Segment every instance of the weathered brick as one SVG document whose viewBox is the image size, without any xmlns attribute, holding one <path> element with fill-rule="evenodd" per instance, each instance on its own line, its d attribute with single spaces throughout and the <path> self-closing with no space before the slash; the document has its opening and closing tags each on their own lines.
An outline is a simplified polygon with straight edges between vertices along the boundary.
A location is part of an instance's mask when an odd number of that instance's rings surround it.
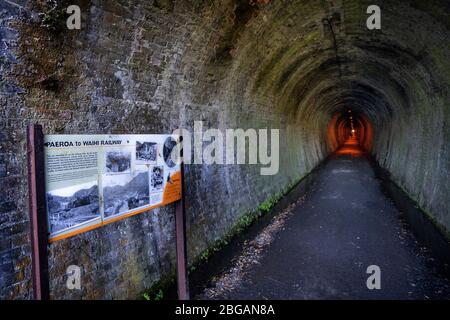
<svg viewBox="0 0 450 320">
<path fill-rule="evenodd" d="M 1 202 L 0 205 L 0 214 L 6 213 L 12 211 L 16 209 L 16 203 L 13 201 L 7 201 L 5 202 Z"/>
<path fill-rule="evenodd" d="M 450 188 L 449 163 L 450 119 L 448 108 L 450 80 L 449 15 L 443 1 L 387 1 L 393 8 L 383 14 L 383 32 L 368 32 L 364 25 L 366 0 L 326 1 L 275 1 L 242 8 L 246 1 L 82 1 L 83 29 L 74 31 L 43 26 L 37 13 L 49 12 L 48 1 L 19 1 L 23 9 L 0 0 L 0 33 L 8 44 L 0 46 L 0 107 L 0 214 L 1 250 L 0 298 L 31 298 L 27 200 L 26 125 L 41 122 L 46 133 L 77 134 L 115 133 L 166 133 L 180 126 L 191 129 L 196 119 L 220 128 L 280 128 L 280 172 L 276 176 L 262 177 L 257 166 L 188 166 L 185 171 L 189 262 L 214 241 L 222 237 L 241 216 L 314 168 L 331 150 L 327 140 L 327 125 L 333 114 L 350 104 L 369 117 L 376 127 L 373 150 L 381 164 L 393 173 L 393 178 L 446 227 L 450 227 L 448 196 Z M 174 263 L 174 206 L 167 206 L 49 245 L 51 298 L 134 298 L 172 268 Z M 65 287 L 66 269 L 71 263 L 83 266 L 82 291 L 70 291 Z M 332 30 L 324 27 L 323 19 L 329 19 Z M 420 26 L 416 33 L 410 26 Z M 11 271 L 10 264 L 19 268 Z"/>
</svg>

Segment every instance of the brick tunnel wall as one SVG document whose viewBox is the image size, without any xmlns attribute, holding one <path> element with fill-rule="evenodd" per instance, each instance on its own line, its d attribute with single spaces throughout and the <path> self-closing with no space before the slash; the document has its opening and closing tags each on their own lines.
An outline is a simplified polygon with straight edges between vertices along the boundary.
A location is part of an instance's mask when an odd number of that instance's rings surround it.
<svg viewBox="0 0 450 320">
<path fill-rule="evenodd" d="M 121 133 L 167 133 L 181 126 L 191 129 L 194 121 L 204 121 L 204 128 L 280 128 L 280 172 L 275 176 L 260 176 L 258 166 L 189 165 L 186 170 L 188 221 L 188 252 L 191 260 L 226 233 L 241 216 L 310 171 L 336 147 L 327 141 L 327 129 L 332 116 L 350 106 L 373 123 L 373 153 L 381 165 L 390 171 L 395 182 L 401 186 L 444 228 L 450 229 L 448 197 L 450 153 L 448 146 L 450 136 L 449 89 L 450 79 L 449 8 L 445 1 L 379 1 L 383 10 L 383 31 L 370 31 L 365 27 L 366 9 L 371 2 L 363 0 L 246 1 L 242 0 L 211 1 L 181 0 L 129 1 L 75 1 L 82 9 L 82 30 L 69 31 L 58 12 L 73 2 L 59 0 L 57 10 L 52 10 L 50 1 L 13 0 L 0 3 L 1 64 L 0 178 L 0 299 L 32 298 L 27 199 L 25 130 L 27 123 L 38 122 L 44 125 L 46 133 L 76 134 Z M 79 298 L 134 298 L 174 269 L 174 207 L 168 205 L 53 244 L 50 248 L 51 296 L 56 299 Z M 82 290 L 67 291 L 65 269 L 73 263 L 82 267 Z M 421 33 L 413 28 L 421 25 Z"/>
<path fill-rule="evenodd" d="M 0 299 L 32 298 L 28 211 L 27 206 L 26 125 L 35 122 L 43 125 L 46 134 L 151 133 L 167 133 L 179 127 L 192 128 L 193 121 L 204 121 L 204 128 L 282 128 L 286 120 L 269 105 L 271 96 L 255 99 L 239 88 L 243 80 L 229 75 L 232 62 L 229 51 L 234 39 L 234 1 L 219 1 L 198 5 L 198 1 L 85 1 L 80 3 L 83 16 L 81 30 L 67 31 L 45 1 L 15 1 L 17 5 L 7 2 L 1 2 L 2 64 L 0 178 L 0 252 L 1 256 Z M 175 250 L 173 206 L 167 206 L 49 245 L 51 297 L 58 299 L 136 298 L 159 279 L 173 271 Z M 287 152 L 289 139 L 283 132 L 280 141 L 283 148 L 280 174 L 273 177 L 260 176 L 258 166 L 189 166 L 186 171 L 188 222 L 188 251 L 191 260 L 226 233 L 244 213 L 254 209 L 262 202 L 311 170 L 326 154 L 318 145 L 316 152 L 310 153 L 305 145 L 294 146 L 300 153 Z M 82 290 L 66 290 L 66 268 L 74 263 L 82 268 Z M 63 1 L 58 8 L 64 8 L 67 3 Z"/>
</svg>

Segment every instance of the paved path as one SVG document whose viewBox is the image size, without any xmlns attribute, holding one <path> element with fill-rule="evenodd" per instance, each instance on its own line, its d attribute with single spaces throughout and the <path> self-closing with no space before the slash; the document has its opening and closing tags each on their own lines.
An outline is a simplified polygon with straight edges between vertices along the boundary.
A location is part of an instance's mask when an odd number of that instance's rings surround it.
<svg viewBox="0 0 450 320">
<path fill-rule="evenodd" d="M 400 213 L 388 198 L 381 192 L 379 180 L 375 176 L 369 161 L 364 157 L 360 157 L 360 152 L 355 145 L 347 144 L 318 172 L 313 189 L 304 202 L 296 207 L 281 231 L 264 253 L 261 262 L 248 273 L 241 284 L 235 289 L 221 298 L 230 299 L 407 299 L 450 298 L 450 282 L 438 272 L 439 266 L 428 250 L 420 245 L 400 217 Z M 381 290 L 368 290 L 366 286 L 367 275 L 366 270 L 369 265 L 378 265 L 381 269 Z"/>
</svg>

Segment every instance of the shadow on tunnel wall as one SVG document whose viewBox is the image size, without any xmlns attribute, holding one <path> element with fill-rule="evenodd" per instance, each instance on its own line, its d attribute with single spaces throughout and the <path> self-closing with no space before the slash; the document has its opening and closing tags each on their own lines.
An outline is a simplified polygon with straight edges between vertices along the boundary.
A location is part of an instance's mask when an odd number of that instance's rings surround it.
<svg viewBox="0 0 450 320">
<path fill-rule="evenodd" d="M 80 1 L 83 21 L 81 30 L 67 30 L 65 22 L 51 5 L 68 1 L 0 1 L 0 33 L 5 44 L 0 47 L 1 92 L 0 147 L 0 219 L 4 261 L 0 278 L 0 299 L 28 299 L 32 296 L 30 246 L 28 223 L 25 126 L 38 120 L 49 134 L 94 134 L 167 133 L 180 126 L 192 130 L 194 121 L 203 120 L 210 128 L 280 128 L 280 172 L 274 176 L 261 176 L 255 166 L 192 165 L 186 170 L 188 242 L 189 257 L 193 260 L 218 239 L 222 238 L 242 216 L 309 173 L 349 137 L 348 109 L 354 114 L 354 129 L 361 145 L 405 192 L 447 233 L 450 229 L 450 5 L 448 0 L 382 0 L 382 30 L 368 30 L 366 26 L 368 0 L 323 1 L 317 0 L 269 1 L 218 0 L 208 1 Z M 52 245 L 50 249 L 51 296 L 60 299 L 133 299 L 174 271 L 173 207 L 169 206 Z M 70 291 L 65 287 L 66 269 L 71 264 L 81 264 L 87 285 L 81 292 Z"/>
</svg>

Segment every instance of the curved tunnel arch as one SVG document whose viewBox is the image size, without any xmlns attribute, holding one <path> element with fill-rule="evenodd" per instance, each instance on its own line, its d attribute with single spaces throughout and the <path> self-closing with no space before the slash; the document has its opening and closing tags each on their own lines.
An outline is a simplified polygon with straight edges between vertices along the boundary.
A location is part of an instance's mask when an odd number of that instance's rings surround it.
<svg viewBox="0 0 450 320">
<path fill-rule="evenodd" d="M 15 223 L 7 227 L 10 239 L 25 239 L 24 223 L 28 220 L 25 133 L 26 123 L 40 121 L 47 133 L 66 134 L 95 133 L 119 134 L 169 132 L 181 126 L 192 130 L 194 121 L 204 121 L 204 128 L 258 128 L 280 129 L 279 173 L 272 176 L 261 176 L 259 166 L 194 165 L 186 167 L 186 198 L 189 250 L 188 256 L 194 258 L 228 233 L 244 214 L 284 191 L 306 175 L 349 137 L 348 110 L 352 110 L 354 127 L 360 144 L 380 165 L 391 173 L 391 178 L 444 229 L 450 230 L 450 4 L 447 0 L 379 0 L 382 17 L 382 30 L 368 30 L 366 26 L 368 0 L 165 0 L 161 1 L 82 1 L 83 22 L 80 31 L 68 31 L 65 24 L 57 32 L 40 21 L 43 12 L 60 12 L 51 7 L 57 3 L 64 5 L 65 1 L 28 1 L 23 11 L 14 8 L 3 21 L 5 44 L 0 50 L 3 90 L 0 101 L 2 106 L 0 169 L 0 182 L 6 182 L 7 195 L 0 206 Z M 52 245 L 53 256 L 72 262 L 73 254 L 66 248 L 79 247 L 97 253 L 106 266 L 114 266 L 114 273 L 104 269 L 103 274 L 130 280 L 136 292 L 170 270 L 173 264 L 169 251 L 172 245 L 172 207 L 166 206 L 151 224 L 140 215 L 110 232 L 92 231 L 102 243 L 85 241 L 84 237 Z M 116 265 L 123 262 L 122 255 L 110 255 L 111 243 L 153 243 L 149 249 L 131 248 L 126 263 L 144 271 L 152 264 L 159 266 L 143 281 L 134 275 L 135 268 L 118 271 Z M 65 272 L 53 264 L 55 284 L 65 280 Z M 159 234 L 150 241 L 146 233 L 135 231 L 145 225 Z M 110 297 L 109 286 L 105 286 L 99 296 Z M 18 273 L 12 269 L 5 277 L 12 280 Z M 20 294 L 29 297 L 29 290 L 24 287 Z M 119 298 L 124 295 L 120 286 L 116 292 Z M 98 282 L 93 272 L 91 280 Z"/>
<path fill-rule="evenodd" d="M 244 215 L 289 189 L 344 143 L 350 134 L 348 110 L 352 111 L 355 134 L 363 149 L 371 153 L 376 161 L 391 174 L 391 178 L 444 230 L 450 230 L 450 0 L 380 0 L 382 30 L 368 30 L 366 26 L 368 0 L 177 0 L 139 1 L 80 1 L 82 28 L 68 31 L 63 17 L 52 16 L 63 11 L 67 1 L 19 1 L 21 5 L 2 2 L 0 65 L 2 77 L 0 136 L 0 191 L 0 208 L 8 222 L 3 229 L 8 250 L 6 259 L 19 265 L 20 269 L 7 267 L 0 275 L 0 283 L 6 279 L 0 291 L 0 298 L 11 295 L 30 296 L 30 283 L 24 283 L 21 275 L 30 273 L 30 261 L 14 260 L 19 247 L 28 252 L 29 240 L 25 226 L 28 222 L 25 125 L 40 122 L 48 134 L 134 134 L 171 132 L 180 126 L 194 131 L 194 121 L 203 121 L 205 129 L 263 128 L 280 129 L 279 172 L 272 176 L 261 176 L 260 165 L 186 165 L 185 176 L 189 258 L 193 259 L 228 234 Z M 86 274 L 86 281 L 98 283 L 99 276 L 106 277 L 103 287 L 82 293 L 97 298 L 133 298 L 159 277 L 170 273 L 173 266 L 173 206 L 165 206 L 149 220 L 147 215 L 138 215 L 83 236 L 51 244 L 53 286 L 66 280 L 66 271 L 58 267 L 60 261 L 76 261 L 82 252 L 69 249 L 76 248 L 95 253 L 106 269 Z M 72 298 L 79 293 L 59 289 L 53 294 Z M 121 244 L 132 243 L 124 251 Z M 91 236 L 100 241 L 85 241 Z M 145 275 L 135 270 L 150 270 Z"/>
<path fill-rule="evenodd" d="M 364 149 L 372 153 L 380 164 L 391 172 L 394 180 L 428 212 L 433 212 L 440 223 L 450 228 L 449 210 L 443 205 L 449 186 L 437 176 L 446 171 L 450 153 L 444 141 L 449 129 L 440 130 L 439 136 L 432 133 L 437 128 L 446 128 L 449 123 L 448 103 L 450 76 L 447 71 L 450 66 L 450 45 L 441 41 L 450 34 L 448 26 L 437 12 L 447 10 L 449 5 L 437 0 L 420 7 L 416 1 L 384 1 L 383 6 L 383 28 L 379 31 L 369 31 L 365 26 L 364 1 L 272 1 L 259 7 L 258 12 L 246 24 L 233 48 L 232 64 L 224 80 L 231 89 L 233 105 L 245 110 L 246 106 L 257 105 L 261 112 L 273 112 L 280 117 L 273 125 L 284 123 L 286 149 L 298 155 L 296 161 L 307 163 L 306 168 L 311 168 L 342 143 L 342 123 L 335 118 L 350 108 L 358 115 L 357 124 L 360 129 L 360 142 Z M 337 125 L 335 138 L 330 138 L 330 127 L 333 123 Z M 416 30 L 410 21 L 420 21 L 422 27 Z M 434 33 L 427 32 L 427 28 L 433 28 Z"/>
</svg>

